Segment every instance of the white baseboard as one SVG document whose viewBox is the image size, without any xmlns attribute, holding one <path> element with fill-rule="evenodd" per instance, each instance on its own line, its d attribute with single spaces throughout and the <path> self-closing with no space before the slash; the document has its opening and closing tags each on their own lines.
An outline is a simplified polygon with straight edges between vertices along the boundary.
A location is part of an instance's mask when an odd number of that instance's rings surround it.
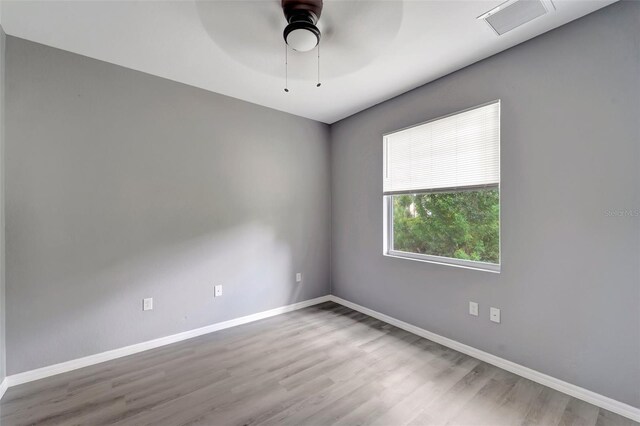
<svg viewBox="0 0 640 426">
<path fill-rule="evenodd" d="M 12 375 L 6 377 L 1 386 L 5 389 L 9 387 L 37 380 L 70 371 L 141 352 L 221 330 L 282 314 L 325 302 L 331 300 L 329 295 L 320 297 L 249 315 L 172 335 L 132 345 L 80 358 Z"/>
<path fill-rule="evenodd" d="M 633 420 L 640 422 L 640 409 L 569 383 L 507 360 L 418 327 L 341 298 L 331 295 L 329 300 L 375 318 L 402 329 L 460 352 L 535 382 L 556 390 Z"/>
<path fill-rule="evenodd" d="M 8 387 L 14 386 L 115 359 L 163 346 L 206 334 L 289 312 L 328 301 L 332 301 L 360 312 L 470 356 L 556 390 L 628 418 L 640 422 L 640 409 L 555 378 L 499 357 L 421 328 L 333 295 L 328 295 L 234 319 L 192 330 L 73 360 L 9 376 L 0 383 L 0 399 Z"/>
<path fill-rule="evenodd" d="M 3 397 L 8 387 L 8 381 L 5 377 L 0 384 L 0 400 Z"/>
</svg>

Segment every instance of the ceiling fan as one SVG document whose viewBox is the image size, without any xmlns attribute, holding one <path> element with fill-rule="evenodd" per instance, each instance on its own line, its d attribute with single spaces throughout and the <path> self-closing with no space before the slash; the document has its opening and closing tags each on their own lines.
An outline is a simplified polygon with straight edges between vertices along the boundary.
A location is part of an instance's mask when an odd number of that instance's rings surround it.
<svg viewBox="0 0 640 426">
<path fill-rule="evenodd" d="M 321 15 L 323 4 L 323 0 L 282 0 L 281 4 L 288 24 L 285 28 L 283 34 L 285 43 L 293 49 L 299 52 L 306 52 L 311 50 L 317 46 L 320 41 L 321 33 L 316 25 Z"/>
<path fill-rule="evenodd" d="M 399 30 L 403 15 L 404 2 L 397 1 L 343 0 L 264 0 L 218 1 L 196 0 L 195 4 L 204 30 L 208 33 L 214 49 L 219 49 L 235 62 L 260 74 L 265 74 L 278 80 L 285 77 L 285 46 L 288 50 L 288 83 L 292 85 L 289 90 L 294 90 L 300 94 L 294 102 L 303 102 L 311 93 L 318 94 L 317 81 L 313 83 L 318 66 L 316 58 L 320 47 L 322 88 L 331 81 L 361 69 L 373 61 L 383 52 L 390 47 Z"/>
<path fill-rule="evenodd" d="M 283 32 L 284 40 L 286 44 L 285 49 L 285 86 L 284 91 L 288 93 L 288 51 L 287 46 L 298 52 L 308 52 L 317 47 L 317 52 L 318 66 L 317 70 L 318 76 L 316 87 L 320 87 L 320 53 L 319 44 L 321 36 L 321 32 L 316 25 L 320 17 L 323 6 L 323 0 L 282 0 L 282 8 L 286 19 L 288 23 Z"/>
</svg>

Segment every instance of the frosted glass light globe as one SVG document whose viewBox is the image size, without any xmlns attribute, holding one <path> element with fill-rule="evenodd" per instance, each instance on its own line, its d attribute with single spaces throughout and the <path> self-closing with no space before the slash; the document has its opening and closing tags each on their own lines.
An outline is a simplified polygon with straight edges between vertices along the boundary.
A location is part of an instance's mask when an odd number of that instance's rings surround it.
<svg viewBox="0 0 640 426">
<path fill-rule="evenodd" d="M 287 44 L 293 49 L 300 52 L 306 52 L 311 50 L 317 46 L 318 42 L 318 37 L 312 32 L 306 29 L 295 29 L 288 34 L 286 40 Z"/>
</svg>

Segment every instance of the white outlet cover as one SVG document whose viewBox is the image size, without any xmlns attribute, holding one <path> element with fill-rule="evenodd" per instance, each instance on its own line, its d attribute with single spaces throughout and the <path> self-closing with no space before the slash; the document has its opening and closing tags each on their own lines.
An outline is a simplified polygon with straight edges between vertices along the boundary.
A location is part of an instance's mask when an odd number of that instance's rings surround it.
<svg viewBox="0 0 640 426">
<path fill-rule="evenodd" d="M 218 297 L 222 296 L 223 292 L 223 288 L 222 285 L 215 285 L 214 290 L 214 297 Z"/>
<path fill-rule="evenodd" d="M 478 303 L 476 302 L 471 302 L 470 300 L 469 305 L 469 314 L 473 316 L 478 316 L 479 309 L 478 307 Z"/>
<path fill-rule="evenodd" d="M 296 273 L 296 282 L 302 282 L 302 273 Z"/>
<path fill-rule="evenodd" d="M 153 310 L 153 298 L 146 298 L 144 299 L 143 300 L 143 311 Z"/>
<path fill-rule="evenodd" d="M 499 323 L 501 322 L 501 318 L 500 309 L 492 307 L 490 309 L 490 319 L 492 322 Z"/>
</svg>

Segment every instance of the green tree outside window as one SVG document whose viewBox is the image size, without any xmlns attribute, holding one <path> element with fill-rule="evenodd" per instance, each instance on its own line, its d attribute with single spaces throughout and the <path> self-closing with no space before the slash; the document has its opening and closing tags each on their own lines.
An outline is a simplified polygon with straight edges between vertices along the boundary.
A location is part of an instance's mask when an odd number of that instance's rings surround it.
<svg viewBox="0 0 640 426">
<path fill-rule="evenodd" d="M 484 189 L 445 193 L 429 193 L 392 196 L 393 208 L 393 250 L 499 264 L 499 249 L 499 189 Z"/>
</svg>

